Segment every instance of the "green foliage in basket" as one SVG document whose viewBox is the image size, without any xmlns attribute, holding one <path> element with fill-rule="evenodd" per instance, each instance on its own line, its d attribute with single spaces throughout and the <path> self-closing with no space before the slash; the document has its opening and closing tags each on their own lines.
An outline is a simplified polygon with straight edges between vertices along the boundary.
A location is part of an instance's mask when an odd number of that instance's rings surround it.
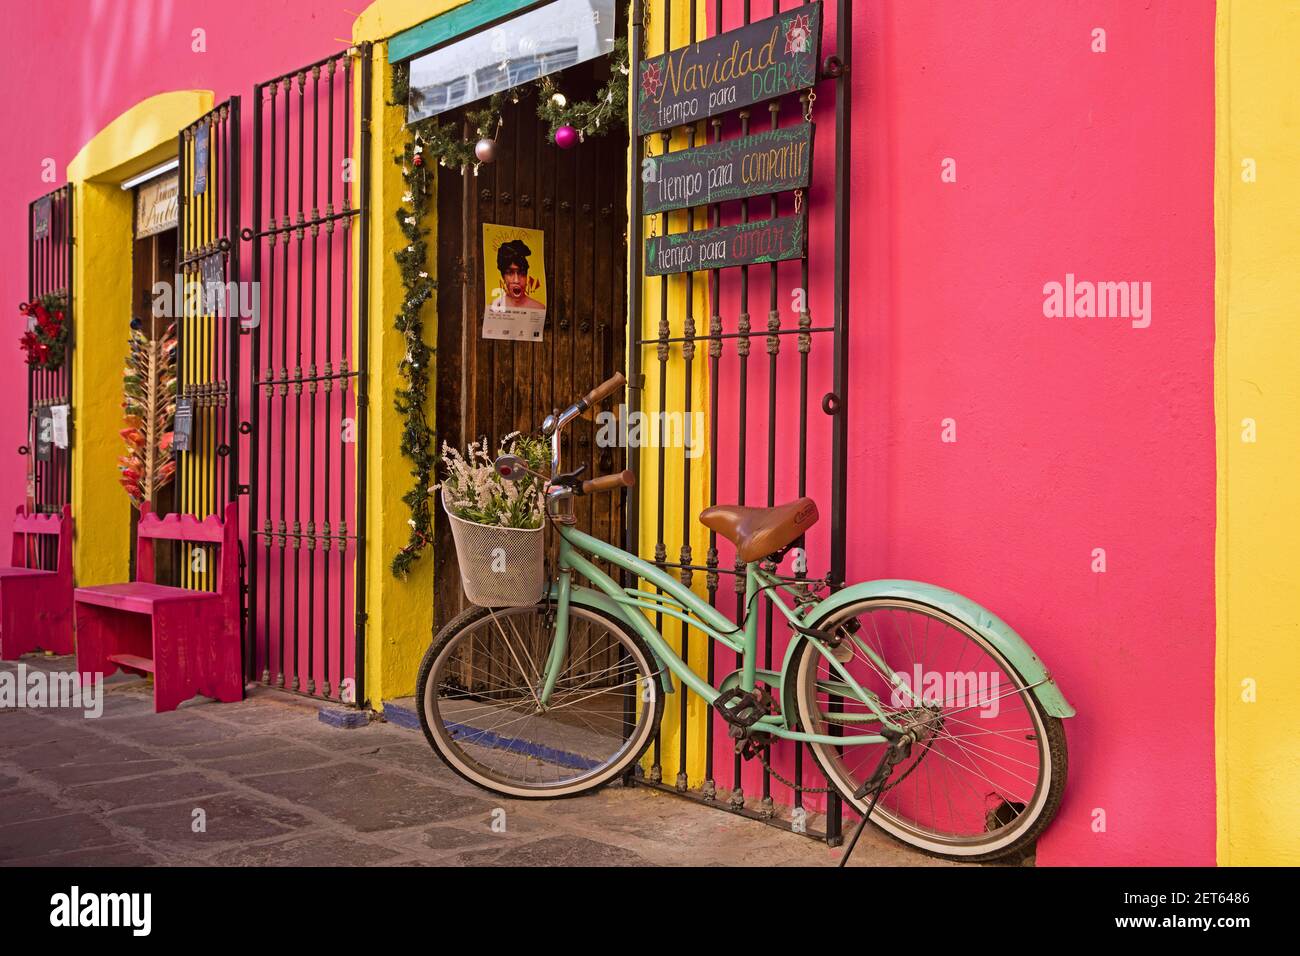
<svg viewBox="0 0 1300 956">
<path fill-rule="evenodd" d="M 529 529 L 540 528 L 544 519 L 544 489 L 542 480 L 531 476 L 515 482 L 505 480 L 494 468 L 495 456 L 489 456 L 487 439 L 470 443 L 464 455 L 444 442 L 440 462 L 444 476 L 440 485 L 449 513 L 464 520 L 490 526 Z M 545 473 L 550 464 L 550 447 L 544 439 L 515 432 L 504 437 L 497 454 L 513 454 L 523 459 L 531 470 Z"/>
</svg>

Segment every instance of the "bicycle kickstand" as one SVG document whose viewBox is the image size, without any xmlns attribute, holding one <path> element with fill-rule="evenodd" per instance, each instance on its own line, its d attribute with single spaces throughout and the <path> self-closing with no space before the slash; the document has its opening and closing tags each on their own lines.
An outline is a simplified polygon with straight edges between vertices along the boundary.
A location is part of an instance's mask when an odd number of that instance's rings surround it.
<svg viewBox="0 0 1300 956">
<path fill-rule="evenodd" d="M 882 735 L 888 738 L 890 742 L 871 776 L 863 783 L 853 795 L 855 799 L 861 799 L 868 794 L 872 794 L 870 803 L 854 830 L 837 865 L 839 867 L 845 867 L 876 805 L 884 790 L 893 767 L 908 757 L 913 740 L 910 734 L 893 731 L 889 728 L 882 728 Z"/>
</svg>

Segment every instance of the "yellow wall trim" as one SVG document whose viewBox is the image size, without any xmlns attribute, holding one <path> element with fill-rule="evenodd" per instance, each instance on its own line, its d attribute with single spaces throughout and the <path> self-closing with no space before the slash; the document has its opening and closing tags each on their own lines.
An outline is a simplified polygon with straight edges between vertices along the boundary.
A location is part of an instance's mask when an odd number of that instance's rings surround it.
<svg viewBox="0 0 1300 956">
<path fill-rule="evenodd" d="M 353 43 L 379 42 L 464 4 L 470 0 L 375 0 L 355 19 L 353 27 Z"/>
<path fill-rule="evenodd" d="M 1216 144 L 1215 175 L 1216 295 L 1215 393 L 1217 469 L 1216 591 L 1216 719 L 1217 859 L 1223 865 L 1300 865 L 1300 768 L 1292 733 L 1300 721 L 1300 623 L 1294 610 L 1300 575 L 1294 544 L 1300 537 L 1296 466 L 1300 459 L 1300 330 L 1295 305 L 1300 301 L 1300 228 L 1300 103 L 1295 94 L 1295 51 L 1300 45 L 1300 4 L 1266 4 L 1248 0 L 1219 0 L 1216 24 Z"/>
<path fill-rule="evenodd" d="M 122 424 L 120 377 L 128 344 L 132 288 L 133 193 L 119 188 L 122 181 L 175 155 L 178 132 L 212 108 L 213 92 L 190 90 L 159 94 L 138 103 L 109 123 L 83 147 L 68 167 L 68 181 L 73 185 L 75 244 L 73 254 L 74 311 L 77 339 L 73 352 L 72 503 L 75 526 L 73 566 L 78 586 L 122 582 L 128 579 L 130 501 L 118 482 L 117 460 L 124 448 L 119 434 Z"/>
</svg>

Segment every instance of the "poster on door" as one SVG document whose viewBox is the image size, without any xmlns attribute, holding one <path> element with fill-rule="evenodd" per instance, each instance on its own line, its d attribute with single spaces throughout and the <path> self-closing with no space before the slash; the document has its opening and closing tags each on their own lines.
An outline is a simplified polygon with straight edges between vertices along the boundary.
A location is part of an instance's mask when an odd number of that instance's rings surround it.
<svg viewBox="0 0 1300 956">
<path fill-rule="evenodd" d="M 547 291 L 543 231 L 522 227 L 483 223 L 483 259 L 485 279 L 485 307 L 482 331 L 482 338 L 518 341 L 542 341 L 547 305 Z"/>
</svg>

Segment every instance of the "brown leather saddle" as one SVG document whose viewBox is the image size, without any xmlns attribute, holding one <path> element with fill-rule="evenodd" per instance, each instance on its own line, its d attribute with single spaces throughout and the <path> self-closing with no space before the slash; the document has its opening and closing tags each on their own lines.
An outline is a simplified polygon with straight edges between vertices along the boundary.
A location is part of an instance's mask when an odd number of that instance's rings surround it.
<svg viewBox="0 0 1300 956">
<path fill-rule="evenodd" d="M 701 523 L 733 543 L 741 561 L 747 563 L 760 560 L 793 542 L 817 522 L 819 515 L 815 501 L 807 496 L 788 503 L 770 508 L 729 505 L 716 505 L 705 510 L 699 515 Z"/>
</svg>

